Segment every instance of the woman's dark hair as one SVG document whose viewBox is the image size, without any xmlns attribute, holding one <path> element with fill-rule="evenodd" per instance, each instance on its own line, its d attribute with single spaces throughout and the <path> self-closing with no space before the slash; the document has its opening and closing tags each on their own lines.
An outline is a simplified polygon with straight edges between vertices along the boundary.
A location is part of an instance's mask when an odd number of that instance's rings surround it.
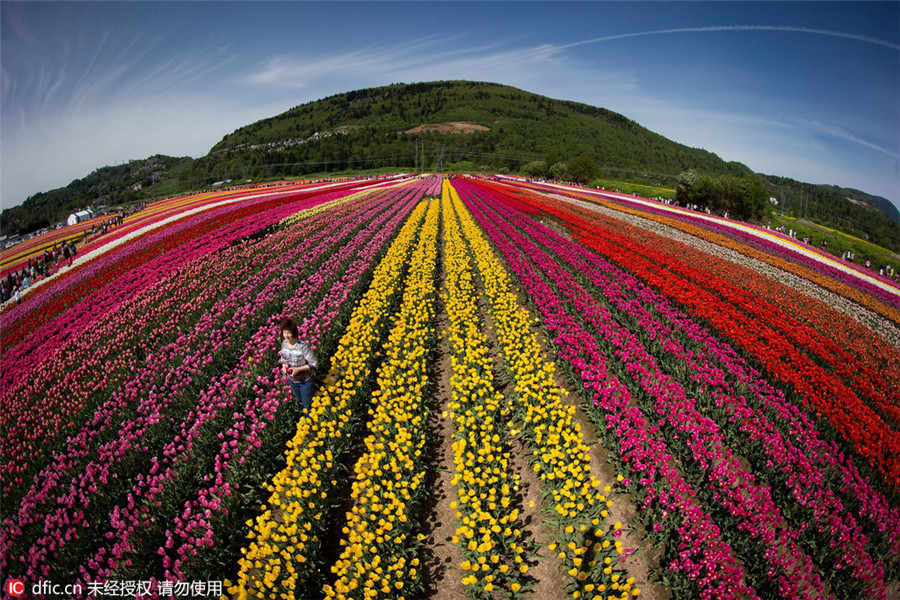
<svg viewBox="0 0 900 600">
<path fill-rule="evenodd" d="M 299 337 L 299 330 L 294 320 L 288 317 L 284 317 L 281 321 L 280 327 L 282 331 L 290 331 L 293 337 Z"/>
</svg>

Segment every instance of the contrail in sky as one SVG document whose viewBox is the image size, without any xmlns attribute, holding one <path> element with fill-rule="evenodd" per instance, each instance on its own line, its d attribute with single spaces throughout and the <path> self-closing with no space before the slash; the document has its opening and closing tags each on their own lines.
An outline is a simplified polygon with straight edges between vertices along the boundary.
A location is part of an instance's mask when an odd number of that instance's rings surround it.
<svg viewBox="0 0 900 600">
<path fill-rule="evenodd" d="M 851 39 L 881 46 L 900 51 L 900 45 L 876 38 L 870 36 L 804 27 L 788 26 L 748 25 L 736 25 L 732 26 L 718 26 L 678 28 L 610 35 L 582 41 L 561 45 L 560 48 L 565 48 L 600 42 L 636 37 L 680 33 L 722 32 L 735 31 L 773 31 L 806 33 Z"/>
</svg>

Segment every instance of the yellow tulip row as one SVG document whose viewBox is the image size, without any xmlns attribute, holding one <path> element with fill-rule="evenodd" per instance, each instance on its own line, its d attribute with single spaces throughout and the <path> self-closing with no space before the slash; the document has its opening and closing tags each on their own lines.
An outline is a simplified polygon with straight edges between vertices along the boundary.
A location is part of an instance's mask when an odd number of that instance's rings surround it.
<svg viewBox="0 0 900 600">
<path fill-rule="evenodd" d="M 367 189 L 347 196 L 343 198 L 339 198 L 308 209 L 302 210 L 279 221 L 279 226 L 288 226 L 309 218 L 325 211 L 344 204 L 361 200 L 370 196 L 374 199 L 379 192 L 383 195 L 394 186 L 390 188 Z"/>
<path fill-rule="evenodd" d="M 434 320 L 436 297 L 435 281 L 440 202 L 431 201 L 418 246 L 413 254 L 402 305 L 385 347 L 385 362 L 379 367 L 368 435 L 365 440 L 366 452 L 355 465 L 355 478 L 352 488 L 353 507 L 347 514 L 341 556 L 331 570 L 337 577 L 334 586 L 325 585 L 325 597 L 342 599 L 361 598 L 389 598 L 399 600 L 415 596 L 421 590 L 416 528 L 414 511 L 424 495 L 422 486 L 426 473 L 424 450 L 426 440 L 428 409 L 425 394 L 434 335 Z"/>
<path fill-rule="evenodd" d="M 519 486 L 518 476 L 510 472 L 507 439 L 508 408 L 502 395 L 494 390 L 492 370 L 493 363 L 480 323 L 471 263 L 456 213 L 462 207 L 451 202 L 452 186 L 445 180 L 442 197 L 444 212 L 444 243 L 446 288 L 442 296 L 448 313 L 449 325 L 447 332 L 451 353 L 451 399 L 448 411 L 457 428 L 453 445 L 456 472 L 452 480 L 458 499 L 450 504 L 460 522 L 453 538 L 466 559 L 461 565 L 464 575 L 462 582 L 473 597 L 489 597 L 497 589 L 514 596 L 523 589 L 530 553 L 526 549 L 526 540 L 521 528 L 515 497 Z"/>
<path fill-rule="evenodd" d="M 225 582 L 228 595 L 242 599 L 250 597 L 293 599 L 297 593 L 304 598 L 307 589 L 316 577 L 321 564 L 321 536 L 326 525 L 324 514 L 330 504 L 329 493 L 336 487 L 337 455 L 350 444 L 350 423 L 367 387 L 377 346 L 390 313 L 391 302 L 400 288 L 405 266 L 416 241 L 425 210 L 425 203 L 420 203 L 414 210 L 374 272 L 370 286 L 354 310 L 347 328 L 339 343 L 323 388 L 316 396 L 308 416 L 300 418 L 294 438 L 287 444 L 286 467 L 274 477 L 268 487 L 270 498 L 255 521 L 248 521 L 250 543 L 242 552 L 237 583 Z"/>
<path fill-rule="evenodd" d="M 520 308 L 504 267 L 497 259 L 488 241 L 464 206 L 455 190 L 451 188 L 452 200 L 460 219 L 462 230 L 471 250 L 484 291 L 501 353 L 515 383 L 514 392 L 510 397 L 515 417 L 522 422 L 522 441 L 532 449 L 532 466 L 546 487 L 545 495 L 552 500 L 551 517 L 545 521 L 557 527 L 562 544 L 548 547 L 563 560 L 564 567 L 574 580 L 570 589 L 573 598 L 597 598 L 626 598 L 641 592 L 633 587 L 634 578 L 624 576 L 620 558 L 625 549 L 619 540 L 621 524 L 617 523 L 604 532 L 603 525 L 613 503 L 604 496 L 612 491 L 608 485 L 599 490 L 602 484 L 590 475 L 589 451 L 578 424 L 573 422 L 576 407 L 566 407 L 562 401 L 566 392 L 553 382 L 555 365 L 542 359 L 540 341 L 529 329 L 531 318 L 527 310 Z"/>
</svg>

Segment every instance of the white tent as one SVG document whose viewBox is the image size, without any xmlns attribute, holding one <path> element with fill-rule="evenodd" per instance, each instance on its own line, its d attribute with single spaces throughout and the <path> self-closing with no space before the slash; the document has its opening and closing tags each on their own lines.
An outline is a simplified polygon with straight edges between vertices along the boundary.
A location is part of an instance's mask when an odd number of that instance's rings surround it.
<svg viewBox="0 0 900 600">
<path fill-rule="evenodd" d="M 93 214 L 90 210 L 86 210 L 71 214 L 70 214 L 67 220 L 67 225 L 73 225 L 84 221 L 93 218 Z"/>
</svg>

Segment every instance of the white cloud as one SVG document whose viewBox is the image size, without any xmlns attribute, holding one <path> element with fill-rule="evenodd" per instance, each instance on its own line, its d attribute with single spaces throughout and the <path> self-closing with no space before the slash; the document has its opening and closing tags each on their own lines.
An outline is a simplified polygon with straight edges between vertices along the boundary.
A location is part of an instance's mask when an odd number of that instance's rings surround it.
<svg viewBox="0 0 900 600">
<path fill-rule="evenodd" d="M 606 65 L 569 55 L 569 45 L 542 44 L 510 49 L 494 44 L 473 47 L 449 36 L 428 36 L 386 46 L 357 48 L 325 55 L 279 54 L 258 62 L 257 66 L 201 95 L 189 95 L 186 90 L 235 58 L 227 47 L 210 48 L 202 60 L 177 57 L 146 72 L 127 74 L 139 57 L 76 83 L 67 109 L 35 122 L 22 117 L 23 130 L 4 122 L 2 195 L 4 206 L 21 202 L 28 194 L 62 185 L 102 165 L 157 153 L 200 156 L 225 134 L 261 118 L 272 116 L 301 102 L 344 91 L 388 83 L 462 79 L 499 82 L 556 98 L 573 100 L 611 109 L 674 141 L 714 152 L 724 159 L 743 162 L 756 171 L 785 175 L 803 180 L 852 186 L 895 199 L 899 197 L 896 159 L 880 179 L 866 178 L 835 156 L 827 141 L 828 137 L 848 140 L 881 153 L 881 158 L 898 158 L 896 153 L 847 132 L 839 126 L 703 108 L 702 100 L 680 101 L 662 97 L 630 68 Z M 52 75 L 44 75 L 45 89 L 61 89 Z"/>
<path fill-rule="evenodd" d="M 816 28 L 792 26 L 768 25 L 725 25 L 721 26 L 713 26 L 678 28 L 645 31 L 610 35 L 569 43 L 562 47 L 570 47 L 637 37 L 665 35 L 685 33 L 748 32 L 782 32 L 820 35 L 854 40 L 876 45 L 895 50 L 900 51 L 900 45 L 884 40 L 870 36 Z"/>
<path fill-rule="evenodd" d="M 900 154 L 893 150 L 881 146 L 877 144 L 861 138 L 837 126 L 822 123 L 818 121 L 809 121 L 808 124 L 818 130 L 831 136 L 865 146 L 894 158 L 900 159 Z"/>
</svg>

